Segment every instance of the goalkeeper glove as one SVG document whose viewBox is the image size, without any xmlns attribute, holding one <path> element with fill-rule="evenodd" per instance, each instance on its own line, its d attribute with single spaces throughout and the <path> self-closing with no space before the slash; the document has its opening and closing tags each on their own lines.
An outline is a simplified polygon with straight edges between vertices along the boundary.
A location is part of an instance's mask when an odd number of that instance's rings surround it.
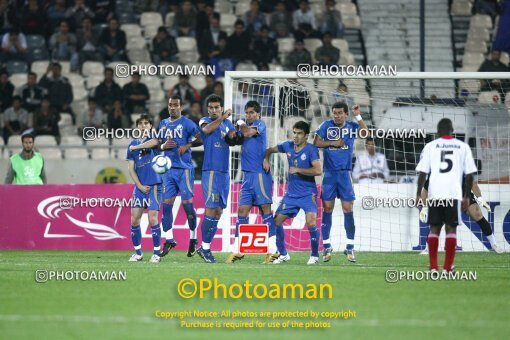
<svg viewBox="0 0 510 340">
<path fill-rule="evenodd" d="M 427 223 L 428 211 L 428 207 L 423 206 L 419 214 L 419 218 L 422 223 Z"/>
<path fill-rule="evenodd" d="M 488 204 L 481 196 L 476 198 L 477 203 L 484 208 L 487 209 L 488 212 L 491 212 L 491 208 L 489 204 Z"/>
</svg>

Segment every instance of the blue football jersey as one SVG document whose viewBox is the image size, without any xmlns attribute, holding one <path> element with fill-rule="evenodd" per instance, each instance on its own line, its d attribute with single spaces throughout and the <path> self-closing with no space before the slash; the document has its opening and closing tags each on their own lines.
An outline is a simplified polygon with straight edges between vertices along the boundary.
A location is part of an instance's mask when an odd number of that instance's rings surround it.
<svg viewBox="0 0 510 340">
<path fill-rule="evenodd" d="M 241 158 L 241 167 L 243 171 L 250 172 L 263 172 L 263 160 L 265 155 L 265 151 L 267 147 L 266 126 L 263 120 L 258 119 L 251 124 L 246 124 L 252 128 L 256 128 L 258 133 L 254 137 L 245 138 L 242 145 Z"/>
<path fill-rule="evenodd" d="M 295 151 L 293 141 L 285 141 L 277 145 L 279 153 L 286 153 L 288 161 L 289 167 L 308 168 L 313 168 L 312 162 L 319 160 L 319 152 L 317 147 L 312 144 L 308 143 L 298 152 Z M 301 197 L 313 194 L 317 194 L 317 190 L 314 176 L 307 176 L 299 174 L 288 174 L 288 186 L 287 195 L 290 197 Z"/>
<path fill-rule="evenodd" d="M 316 133 L 323 141 L 333 141 L 341 139 L 345 140 L 345 144 L 342 148 L 328 147 L 323 149 L 324 159 L 324 171 L 352 170 L 352 160 L 354 148 L 354 144 L 357 130 L 359 129 L 359 124 L 355 122 L 346 122 L 344 126 L 342 127 L 337 126 L 332 119 L 323 122 L 316 131 Z"/>
<path fill-rule="evenodd" d="M 224 172 L 228 172 L 229 166 L 229 147 L 225 141 L 225 137 L 229 131 L 235 129 L 231 121 L 227 119 L 222 122 L 215 131 L 209 134 L 204 133 L 201 128 L 203 124 L 208 124 L 214 121 L 209 117 L 204 117 L 199 122 L 202 139 L 204 147 L 204 156 L 202 170 L 207 171 L 211 170 Z"/>
<path fill-rule="evenodd" d="M 151 161 L 159 152 L 155 149 L 145 149 L 132 151 L 128 150 L 131 145 L 135 146 L 143 143 L 140 140 L 136 139 L 131 141 L 127 149 L 126 160 L 130 160 L 134 161 L 135 165 L 135 170 L 140 181 L 144 185 L 152 185 L 162 183 L 161 176 L 153 171 Z"/>
<path fill-rule="evenodd" d="M 182 115 L 179 119 L 172 121 L 168 118 L 161 121 L 159 127 L 159 138 L 162 138 L 162 143 L 166 142 L 169 138 L 176 142 L 177 146 L 174 148 L 165 150 L 164 154 L 170 158 L 172 162 L 172 168 L 190 169 L 193 168 L 191 153 L 191 149 L 189 149 L 181 156 L 179 156 L 178 151 L 179 147 L 191 142 L 192 140 L 200 131 L 197 125 L 192 120 Z"/>
</svg>

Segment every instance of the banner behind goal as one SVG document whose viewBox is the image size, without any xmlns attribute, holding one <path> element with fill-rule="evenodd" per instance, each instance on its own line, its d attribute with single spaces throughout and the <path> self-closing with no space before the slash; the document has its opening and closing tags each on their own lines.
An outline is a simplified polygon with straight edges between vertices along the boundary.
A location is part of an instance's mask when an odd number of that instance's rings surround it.
<svg viewBox="0 0 510 340">
<path fill-rule="evenodd" d="M 399 73 L 398 77 L 379 78 L 371 77 L 345 78 L 321 77 L 297 78 L 296 72 L 227 72 L 225 79 L 225 108 L 233 108 L 233 121 L 245 118 L 244 106 L 248 100 L 257 100 L 262 106 L 261 118 L 267 125 L 268 147 L 291 138 L 293 124 L 302 119 L 311 124 L 309 143 L 313 142 L 314 132 L 321 123 L 330 118 L 331 106 L 338 101 L 345 101 L 350 108 L 355 104 L 361 105 L 363 118 L 375 136 L 376 152 L 384 154 L 390 173 L 380 185 L 354 179 L 355 200 L 354 209 L 356 232 L 356 249 L 363 251 L 402 251 L 421 250 L 425 247 L 428 225 L 419 222 L 418 209 L 405 206 L 405 199 L 414 198 L 416 190 L 416 167 L 424 145 L 434 139 L 438 121 L 445 116 L 453 121 L 456 137 L 470 144 L 479 169 L 477 178 L 484 199 L 490 203 L 493 211 L 481 210 L 493 228 L 496 239 L 505 250 L 510 251 L 510 108 L 510 92 L 505 98 L 505 92 L 510 90 L 510 76 L 503 74 L 479 73 Z M 231 150 L 231 176 L 232 184 L 229 203 L 222 220 L 222 249 L 228 251 L 233 240 L 242 175 L 240 167 L 240 147 Z M 466 251 L 488 250 L 489 244 L 477 224 L 462 213 L 463 223 L 458 227 L 459 245 Z M 288 249 L 293 250 L 309 251 L 309 234 L 304 225 L 304 213 L 300 212 L 298 216 L 285 225 Z M 285 191 L 288 165 L 284 154 L 272 158 L 273 190 L 273 211 L 275 211 Z M 333 214 L 331 237 L 334 251 L 344 249 L 346 240 L 343 215 L 338 199 Z M 355 144 L 354 156 L 357 162 L 366 152 L 364 139 L 358 138 Z M 257 209 L 252 209 L 249 222 L 262 222 Z M 385 205 L 402 205 L 399 207 L 370 207 L 383 198 Z M 373 165 L 361 160 L 360 165 L 365 174 Z M 318 227 L 321 222 L 321 204 L 319 199 Z M 318 187 L 323 179 L 316 177 Z"/>
</svg>

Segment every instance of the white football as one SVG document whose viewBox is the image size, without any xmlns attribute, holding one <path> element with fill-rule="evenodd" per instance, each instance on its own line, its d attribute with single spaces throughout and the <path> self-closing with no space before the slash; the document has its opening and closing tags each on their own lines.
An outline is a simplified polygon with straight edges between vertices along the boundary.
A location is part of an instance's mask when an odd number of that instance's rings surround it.
<svg viewBox="0 0 510 340">
<path fill-rule="evenodd" d="M 172 163 L 169 157 L 162 155 L 156 155 L 152 160 L 152 167 L 155 172 L 159 174 L 162 174 L 171 169 Z"/>
</svg>

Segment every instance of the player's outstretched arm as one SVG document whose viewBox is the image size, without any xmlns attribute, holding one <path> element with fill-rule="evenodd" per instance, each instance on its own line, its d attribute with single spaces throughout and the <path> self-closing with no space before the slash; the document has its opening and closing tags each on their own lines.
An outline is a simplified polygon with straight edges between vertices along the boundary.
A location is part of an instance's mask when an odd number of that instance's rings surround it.
<svg viewBox="0 0 510 340">
<path fill-rule="evenodd" d="M 342 139 L 341 139 L 334 141 L 324 141 L 320 136 L 316 134 L 314 139 L 314 143 L 313 143 L 316 147 L 321 148 L 335 147 L 338 148 L 342 147 L 345 145 L 345 141 Z"/>
<path fill-rule="evenodd" d="M 144 149 L 151 149 L 157 147 L 159 147 L 160 143 L 159 140 L 154 138 L 148 141 L 138 145 L 131 145 L 130 147 L 130 151 L 134 151 Z"/>
<path fill-rule="evenodd" d="M 368 136 L 368 128 L 366 124 L 363 119 L 362 119 L 360 106 L 356 104 L 352 108 L 352 110 L 354 117 L 358 122 L 360 126 L 360 128 L 359 130 L 364 132 L 364 133 L 360 135 L 367 136 Z"/>
<path fill-rule="evenodd" d="M 219 119 L 215 119 L 215 120 L 209 123 L 204 122 L 206 121 L 201 120 L 199 124 L 201 129 L 205 134 L 209 134 L 215 131 L 225 119 L 228 119 L 231 115 L 233 110 L 229 109 L 227 109 Z"/>
<path fill-rule="evenodd" d="M 248 138 L 252 137 L 258 134 L 258 132 L 257 128 L 248 126 L 247 127 L 246 123 L 242 120 L 241 119 L 237 121 L 236 124 L 239 128 L 240 131 L 243 136 L 243 137 Z"/>
<path fill-rule="evenodd" d="M 278 153 L 279 151 L 277 146 L 275 146 L 266 149 L 264 158 L 263 162 L 263 166 L 265 171 L 268 172 L 270 171 L 270 164 L 269 159 L 271 154 Z"/>
<path fill-rule="evenodd" d="M 137 188 L 146 194 L 149 192 L 150 188 L 149 186 L 145 186 L 141 183 L 135 170 L 135 162 L 132 160 L 128 160 L 128 171 L 131 177 Z"/>
<path fill-rule="evenodd" d="M 319 160 L 314 160 L 316 161 L 312 162 L 312 167 L 310 168 L 306 168 L 290 167 L 289 169 L 289 173 L 294 174 L 299 174 L 307 176 L 318 176 L 322 175 L 322 170 L 321 161 Z"/>
<path fill-rule="evenodd" d="M 492 211 L 490 206 L 487 202 L 482 196 L 481 190 L 479 186 L 478 185 L 477 181 L 474 180 L 473 182 L 472 191 L 476 198 L 477 203 L 482 207 L 486 209 L 490 212 Z"/>
<path fill-rule="evenodd" d="M 427 175 L 427 173 L 421 172 L 419 172 L 419 174 L 417 186 L 416 198 L 416 202 L 418 202 L 421 200 L 422 194 Z"/>
</svg>

